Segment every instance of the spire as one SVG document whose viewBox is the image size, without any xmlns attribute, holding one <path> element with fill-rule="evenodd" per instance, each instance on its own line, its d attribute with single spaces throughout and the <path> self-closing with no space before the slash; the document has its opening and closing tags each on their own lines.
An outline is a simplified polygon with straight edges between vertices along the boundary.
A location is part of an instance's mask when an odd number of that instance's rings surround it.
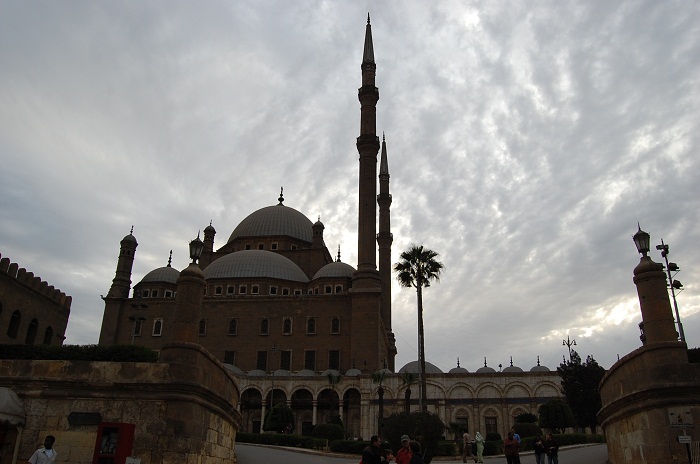
<svg viewBox="0 0 700 464">
<path fill-rule="evenodd" d="M 338 245 L 338 249 L 336 262 L 340 262 L 340 256 L 341 258 L 340 249 L 340 245 Z"/>
<path fill-rule="evenodd" d="M 373 44 L 371 30 L 370 17 L 368 12 L 365 38 L 363 58 L 363 63 L 374 63 L 374 57 Z"/>
<path fill-rule="evenodd" d="M 279 205 L 282 205 L 284 200 L 283 193 L 283 187 L 281 187 L 280 194 L 279 199 L 278 197 Z"/>
<path fill-rule="evenodd" d="M 168 261 L 167 267 L 171 267 L 172 255 L 172 250 L 170 250 L 170 253 Z"/>
<path fill-rule="evenodd" d="M 386 145 L 384 132 L 383 131 L 382 142 L 381 154 L 380 165 L 380 176 L 384 175 L 389 176 L 388 163 Z"/>
</svg>

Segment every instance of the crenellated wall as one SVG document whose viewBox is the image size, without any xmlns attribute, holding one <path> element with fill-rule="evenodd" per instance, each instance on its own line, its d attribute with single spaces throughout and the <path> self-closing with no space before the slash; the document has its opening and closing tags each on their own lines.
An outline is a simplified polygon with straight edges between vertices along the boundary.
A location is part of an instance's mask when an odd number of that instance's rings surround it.
<svg viewBox="0 0 700 464">
<path fill-rule="evenodd" d="M 39 344 L 62 345 L 69 316 L 72 298 L 39 277 L 28 271 L 0 254 L 0 344 Z"/>
</svg>

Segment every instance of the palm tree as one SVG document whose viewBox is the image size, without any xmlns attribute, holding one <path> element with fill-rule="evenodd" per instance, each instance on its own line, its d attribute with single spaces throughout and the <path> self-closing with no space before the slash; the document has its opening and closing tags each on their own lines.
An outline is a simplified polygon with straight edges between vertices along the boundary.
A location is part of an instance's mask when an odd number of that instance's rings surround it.
<svg viewBox="0 0 700 464">
<path fill-rule="evenodd" d="M 399 256 L 401 261 L 395 264 L 394 269 L 397 273 L 397 279 L 402 287 L 415 287 L 417 294 L 418 318 L 420 375 L 421 385 L 421 412 L 427 413 L 427 405 L 424 400 L 426 392 L 425 363 L 424 334 L 422 293 L 424 287 L 428 288 L 433 280 L 438 280 L 444 265 L 435 259 L 439 255 L 435 251 L 413 244 Z"/>
<path fill-rule="evenodd" d="M 381 437 L 383 430 L 383 423 L 384 419 L 383 404 L 384 389 L 383 389 L 382 385 L 385 379 L 386 371 L 385 369 L 381 369 L 381 370 L 371 373 L 372 382 L 378 385 L 377 394 L 378 392 L 378 433 Z"/>
<path fill-rule="evenodd" d="M 402 377 L 402 381 L 404 385 L 406 385 L 405 395 L 405 399 L 404 412 L 409 415 L 410 412 L 410 404 L 411 390 L 410 386 L 416 382 L 417 378 L 416 374 L 412 372 L 404 372 Z"/>
</svg>

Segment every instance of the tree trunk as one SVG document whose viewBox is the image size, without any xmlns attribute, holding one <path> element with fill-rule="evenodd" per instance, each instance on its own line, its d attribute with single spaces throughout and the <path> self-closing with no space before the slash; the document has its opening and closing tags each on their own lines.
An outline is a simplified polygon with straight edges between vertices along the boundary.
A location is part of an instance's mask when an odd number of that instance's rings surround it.
<svg viewBox="0 0 700 464">
<path fill-rule="evenodd" d="M 417 287 L 418 311 L 419 346 L 420 371 L 421 391 L 421 413 L 427 413 L 427 400 L 426 396 L 427 384 L 425 374 L 426 367 L 425 366 L 424 332 L 422 295 L 422 283 L 419 279 Z"/>
<path fill-rule="evenodd" d="M 408 386 L 405 392 L 405 405 L 404 410 L 406 414 L 410 414 L 410 403 L 411 391 L 410 386 Z"/>
<path fill-rule="evenodd" d="M 378 389 L 378 398 L 379 402 L 378 409 L 379 409 L 378 414 L 378 435 L 382 436 L 383 432 L 384 412 L 383 401 L 384 391 L 381 385 Z"/>
</svg>

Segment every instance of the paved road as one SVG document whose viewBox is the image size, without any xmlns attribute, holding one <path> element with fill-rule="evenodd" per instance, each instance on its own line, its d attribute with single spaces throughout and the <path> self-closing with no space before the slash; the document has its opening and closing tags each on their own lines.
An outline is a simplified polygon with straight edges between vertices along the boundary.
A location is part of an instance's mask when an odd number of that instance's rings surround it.
<svg viewBox="0 0 700 464">
<path fill-rule="evenodd" d="M 236 444 L 238 464 L 268 464 L 273 463 L 296 464 L 357 464 L 361 456 L 342 457 L 320 453 L 299 451 L 293 449 L 242 444 Z M 564 464 L 607 464 L 607 448 L 605 444 L 564 448 L 559 451 L 559 463 Z M 485 457 L 485 464 L 496 464 L 505 463 L 505 458 L 501 456 Z M 535 464 L 534 456 L 531 452 L 521 455 L 521 464 Z M 434 459 L 433 464 L 461 464 L 461 460 L 450 460 L 446 461 Z"/>
</svg>

